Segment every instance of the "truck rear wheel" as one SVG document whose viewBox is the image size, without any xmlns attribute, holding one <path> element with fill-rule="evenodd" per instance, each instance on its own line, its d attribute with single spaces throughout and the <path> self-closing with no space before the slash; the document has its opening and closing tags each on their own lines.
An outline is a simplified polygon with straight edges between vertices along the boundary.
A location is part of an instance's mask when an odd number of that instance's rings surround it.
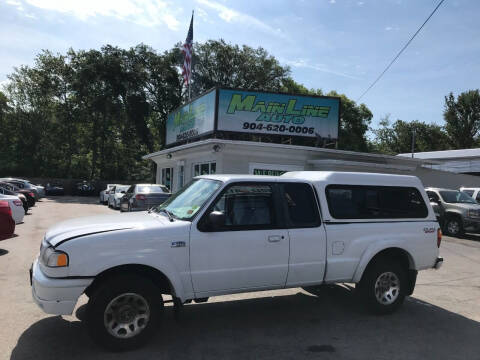
<svg viewBox="0 0 480 360">
<path fill-rule="evenodd" d="M 163 301 L 160 291 L 152 282 L 147 279 L 135 276 L 118 276 L 99 285 L 96 291 L 91 295 L 87 306 L 86 317 L 86 323 L 88 331 L 93 340 L 102 346 L 114 351 L 134 349 L 146 343 L 158 327 L 159 319 L 163 309 Z"/>
<path fill-rule="evenodd" d="M 396 262 L 392 260 L 384 260 L 382 259 L 369 266 L 366 271 L 357 287 L 360 297 L 371 312 L 377 314 L 388 314 L 393 312 L 401 306 L 405 298 L 408 289 L 406 270 Z"/>
</svg>

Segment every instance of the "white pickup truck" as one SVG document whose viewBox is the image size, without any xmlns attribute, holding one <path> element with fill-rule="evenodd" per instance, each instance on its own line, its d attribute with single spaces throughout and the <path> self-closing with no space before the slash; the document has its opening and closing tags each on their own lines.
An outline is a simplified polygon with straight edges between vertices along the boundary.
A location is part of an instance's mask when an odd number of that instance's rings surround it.
<svg viewBox="0 0 480 360">
<path fill-rule="evenodd" d="M 338 282 L 356 283 L 356 290 L 367 307 L 377 313 L 390 313 L 400 306 L 406 296 L 412 294 L 418 270 L 440 267 L 444 259 L 438 257 L 441 235 L 437 221 L 421 183 L 417 177 L 366 173 L 326 172 L 291 172 L 279 177 L 244 175 L 213 175 L 197 177 L 154 211 L 82 218 L 63 222 L 48 230 L 42 242 L 40 252 L 31 269 L 32 294 L 36 303 L 48 314 L 71 314 L 80 295 L 84 293 L 89 297 L 86 313 L 87 328 L 97 342 L 112 349 L 118 350 L 136 347 L 147 340 L 161 320 L 163 305 L 162 294 L 171 294 L 176 310 L 184 303 L 208 301 L 208 297 L 234 293 L 294 287 L 309 287 Z"/>
</svg>

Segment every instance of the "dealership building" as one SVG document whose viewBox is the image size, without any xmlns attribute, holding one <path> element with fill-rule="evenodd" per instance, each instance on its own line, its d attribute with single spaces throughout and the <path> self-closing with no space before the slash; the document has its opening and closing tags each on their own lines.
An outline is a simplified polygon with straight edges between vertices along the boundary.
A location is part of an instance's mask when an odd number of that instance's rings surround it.
<svg viewBox="0 0 480 360">
<path fill-rule="evenodd" d="M 233 174 L 279 175 L 288 171 L 311 170 L 373 172 L 414 175 L 419 177 L 426 186 L 457 188 L 461 186 L 480 186 L 480 177 L 435 169 L 440 163 L 435 160 L 347 151 L 318 147 L 316 145 L 335 142 L 338 136 L 338 129 L 340 114 L 340 99 L 335 97 L 308 96 L 261 92 L 236 89 L 215 88 L 169 114 L 166 126 L 166 149 L 143 156 L 156 163 L 156 182 L 167 185 L 174 192 L 197 175 L 218 173 Z M 292 145 L 300 138 L 309 146 Z"/>
</svg>

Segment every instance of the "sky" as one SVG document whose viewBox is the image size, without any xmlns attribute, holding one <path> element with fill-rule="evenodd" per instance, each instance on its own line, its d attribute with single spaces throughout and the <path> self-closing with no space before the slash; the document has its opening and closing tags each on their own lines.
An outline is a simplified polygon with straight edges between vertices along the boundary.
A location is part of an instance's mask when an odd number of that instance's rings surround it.
<svg viewBox="0 0 480 360">
<path fill-rule="evenodd" d="M 267 1 L 197 0 L 174 1 L 158 0 L 0 0 L 0 84 L 4 84 L 14 67 L 33 64 L 35 56 L 43 49 L 64 54 L 68 49 L 97 49 L 106 44 L 128 48 L 142 42 L 161 52 L 185 40 L 192 10 L 195 10 L 194 29 L 194 41 L 203 42 L 209 39 L 223 39 L 230 43 L 264 48 L 284 65 L 289 65 L 293 79 L 309 88 L 320 88 L 325 92 L 334 90 L 356 100 L 384 69 L 441 0 L 271 0 Z M 478 89 L 480 82 L 480 0 L 446 0 L 398 60 L 382 78 L 361 100 L 373 113 L 372 127 L 376 127 L 381 118 L 390 113 L 390 120 L 401 119 L 405 121 L 418 120 L 443 125 L 444 97 L 450 92 L 456 94 L 471 89 Z"/>
</svg>

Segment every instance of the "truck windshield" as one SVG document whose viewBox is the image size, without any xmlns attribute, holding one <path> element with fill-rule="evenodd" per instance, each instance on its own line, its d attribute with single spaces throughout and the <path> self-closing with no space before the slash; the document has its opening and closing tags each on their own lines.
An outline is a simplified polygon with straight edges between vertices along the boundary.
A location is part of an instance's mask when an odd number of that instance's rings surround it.
<svg viewBox="0 0 480 360">
<path fill-rule="evenodd" d="M 220 181 L 205 179 L 194 179 L 188 184 L 155 209 L 156 213 L 164 210 L 171 214 L 175 218 L 183 220 L 190 220 L 201 208 L 205 203 L 216 191 L 221 185 Z"/>
<path fill-rule="evenodd" d="M 476 204 L 475 200 L 465 193 L 460 191 L 456 191 L 450 190 L 452 191 L 440 191 L 440 194 L 444 201 L 448 203 L 465 203 Z"/>
</svg>

